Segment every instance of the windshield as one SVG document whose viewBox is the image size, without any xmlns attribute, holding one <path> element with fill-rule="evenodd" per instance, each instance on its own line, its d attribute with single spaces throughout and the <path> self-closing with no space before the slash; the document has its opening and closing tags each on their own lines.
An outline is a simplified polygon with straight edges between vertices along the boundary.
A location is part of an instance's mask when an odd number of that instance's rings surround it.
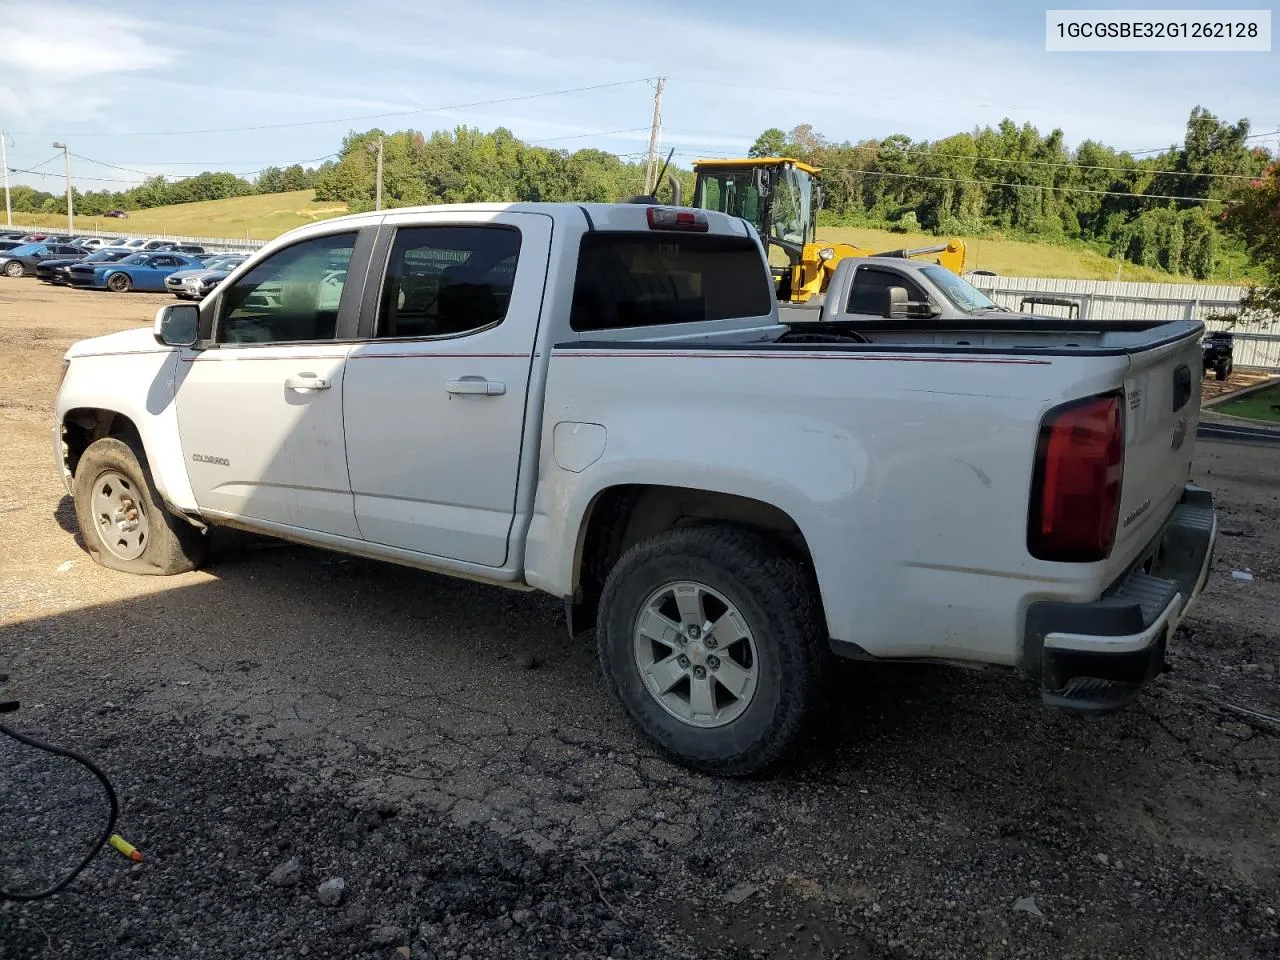
<svg viewBox="0 0 1280 960">
<path fill-rule="evenodd" d="M 749 170 L 723 173 L 701 173 L 699 181 L 699 195 L 694 204 L 703 209 L 712 210 L 745 219 L 760 229 L 760 198 L 754 183 L 754 172 Z"/>
<path fill-rule="evenodd" d="M 972 285 L 949 270 L 940 266 L 927 266 L 922 268 L 921 272 L 935 283 L 955 306 L 967 313 L 1005 310 Z"/>
<path fill-rule="evenodd" d="M 14 248 L 7 252 L 14 256 L 24 256 L 43 251 L 46 245 L 39 243 L 28 243 Z"/>
<path fill-rule="evenodd" d="M 122 264 L 144 264 L 148 262 L 150 258 L 150 255 L 136 253 L 126 257 L 118 262 Z"/>
<path fill-rule="evenodd" d="M 129 255 L 126 251 L 106 250 L 102 250 L 91 254 L 85 258 L 87 262 L 115 262 Z"/>
</svg>

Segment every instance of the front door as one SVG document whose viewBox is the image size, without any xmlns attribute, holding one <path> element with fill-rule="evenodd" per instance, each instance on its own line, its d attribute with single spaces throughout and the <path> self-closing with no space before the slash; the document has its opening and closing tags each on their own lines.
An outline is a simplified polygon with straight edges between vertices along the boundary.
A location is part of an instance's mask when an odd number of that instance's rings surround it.
<svg viewBox="0 0 1280 960">
<path fill-rule="evenodd" d="M 344 448 L 342 402 L 343 375 L 358 315 L 363 272 L 358 266 L 373 238 L 350 228 L 344 231 L 303 240 L 270 255 L 234 282 L 207 308 L 214 311 L 211 346 L 186 352 L 179 367 L 176 401 L 179 432 L 196 503 L 209 515 L 358 538 Z"/>
<path fill-rule="evenodd" d="M 497 568 L 505 564 L 513 519 L 529 384 L 551 238 L 551 219 L 542 214 L 457 212 L 423 215 L 389 215 L 383 229 L 394 231 L 381 282 L 381 296 L 347 362 L 344 396 L 348 464 L 359 529 L 366 540 L 430 555 Z"/>
</svg>

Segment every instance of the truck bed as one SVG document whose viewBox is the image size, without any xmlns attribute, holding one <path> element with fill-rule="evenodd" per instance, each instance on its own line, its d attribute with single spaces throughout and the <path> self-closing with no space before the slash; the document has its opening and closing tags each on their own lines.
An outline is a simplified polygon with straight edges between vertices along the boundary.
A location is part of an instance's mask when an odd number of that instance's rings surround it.
<svg viewBox="0 0 1280 960">
<path fill-rule="evenodd" d="M 1118 356 L 1152 349 L 1202 335 L 1204 327 L 1200 321 L 1094 321 L 1020 315 L 953 320 L 938 320 L 906 322 L 897 320 L 789 322 L 785 325 L 796 334 L 859 336 L 870 343 L 841 344 L 839 348 L 866 351 L 891 347 L 895 349 L 951 353 L 1052 354 L 1096 356 Z"/>
</svg>

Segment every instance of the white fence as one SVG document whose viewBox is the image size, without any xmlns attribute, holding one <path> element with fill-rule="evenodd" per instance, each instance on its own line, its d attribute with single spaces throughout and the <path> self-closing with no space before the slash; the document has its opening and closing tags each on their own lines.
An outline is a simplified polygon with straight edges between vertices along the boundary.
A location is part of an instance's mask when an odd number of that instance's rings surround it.
<svg viewBox="0 0 1280 960">
<path fill-rule="evenodd" d="M 76 234 L 115 239 L 153 239 L 202 245 L 205 249 L 252 250 L 263 246 L 269 241 L 240 238 L 225 238 L 186 236 L 147 232 L 125 232 L 94 230 L 84 230 L 78 228 Z M 0 226 L 0 230 L 25 230 L 29 232 L 58 233 L 66 233 L 63 227 L 34 226 L 27 224 L 14 224 L 12 228 Z"/>
<path fill-rule="evenodd" d="M 1082 280 L 972 275 L 967 278 L 1000 305 L 1013 310 L 1019 310 L 1024 297 L 1048 297 L 1070 301 L 1079 307 L 1079 317 L 1101 320 L 1153 319 L 1158 320 L 1203 320 L 1209 329 L 1231 329 L 1235 334 L 1234 360 L 1238 366 L 1280 370 L 1280 331 L 1280 321 L 1274 326 L 1255 321 L 1229 326 L 1214 315 L 1235 310 L 1247 288 L 1241 286 Z M 1028 313 L 1065 316 L 1073 312 L 1069 306 L 1046 304 L 1028 305 Z"/>
<path fill-rule="evenodd" d="M 1081 318 L 1105 320 L 1153 319 L 1165 320 L 1196 319 L 1204 320 L 1210 315 L 1235 309 L 1247 289 L 1242 286 L 1083 280 L 973 275 L 966 277 L 1002 306 L 1016 311 L 1024 297 L 1047 296 L 1070 300 L 1078 305 Z M 1054 306 L 1035 306 L 1034 312 L 1046 315 L 1066 315 L 1067 308 Z"/>
</svg>

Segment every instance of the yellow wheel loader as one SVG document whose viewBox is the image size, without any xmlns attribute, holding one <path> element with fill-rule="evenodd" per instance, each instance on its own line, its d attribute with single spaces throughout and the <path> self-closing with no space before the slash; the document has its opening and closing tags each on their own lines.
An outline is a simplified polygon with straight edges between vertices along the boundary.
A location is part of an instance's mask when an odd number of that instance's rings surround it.
<svg viewBox="0 0 1280 960">
<path fill-rule="evenodd" d="M 804 305 L 824 293 L 838 263 L 847 257 L 890 256 L 913 258 L 935 255 L 935 262 L 958 274 L 964 270 L 967 250 L 963 241 L 957 238 L 936 246 L 881 252 L 868 251 L 847 243 L 821 243 L 816 240 L 816 215 L 821 202 L 821 188 L 816 179 L 821 169 L 792 157 L 695 160 L 696 184 L 692 207 L 723 212 L 746 220 L 755 226 L 768 252 L 779 301 Z"/>
</svg>

